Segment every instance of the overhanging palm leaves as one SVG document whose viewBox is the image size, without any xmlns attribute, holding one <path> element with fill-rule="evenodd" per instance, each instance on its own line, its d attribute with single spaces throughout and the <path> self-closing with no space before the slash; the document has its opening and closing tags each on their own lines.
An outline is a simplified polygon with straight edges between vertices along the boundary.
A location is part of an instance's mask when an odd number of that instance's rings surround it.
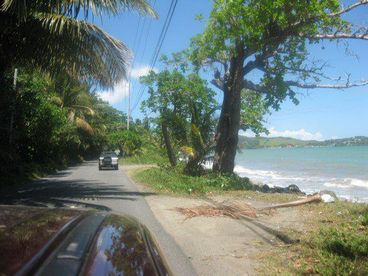
<svg viewBox="0 0 368 276">
<path fill-rule="evenodd" d="M 82 129 L 87 133 L 91 135 L 94 133 L 94 129 L 87 120 L 89 118 L 95 116 L 95 113 L 91 96 L 88 91 L 89 91 L 88 85 L 81 84 L 72 81 L 65 78 L 58 78 L 55 83 L 54 90 L 57 94 L 51 97 L 51 101 L 55 104 L 66 110 L 68 119 L 70 122 L 75 124 L 78 128 Z"/>
<path fill-rule="evenodd" d="M 3 0 L 1 7 L 2 10 L 11 12 L 18 15 L 19 18 L 24 18 L 36 12 L 42 12 L 59 14 L 74 17 L 76 17 L 80 14 L 81 10 L 86 18 L 91 11 L 95 15 L 101 15 L 102 13 L 106 13 L 116 15 L 121 9 L 135 10 L 141 13 L 150 15 L 157 18 L 157 14 L 147 2 L 146 0 L 51 0 L 47 1 L 43 0 Z"/>
<path fill-rule="evenodd" d="M 87 18 L 90 11 L 96 15 L 108 12 L 115 15 L 122 8 L 138 10 L 143 13 L 155 16 L 154 12 L 145 0 L 78 0 L 54 0 L 50 1 L 42 0 L 3 0 L 0 10 L 0 66 L 8 67 L 17 63 L 27 64 L 38 67 L 53 74 L 66 73 L 72 77 L 93 82 L 101 86 L 110 87 L 121 79 L 125 77 L 131 54 L 128 48 L 121 42 L 110 36 L 97 26 L 86 21 L 76 19 L 81 10 Z"/>
</svg>

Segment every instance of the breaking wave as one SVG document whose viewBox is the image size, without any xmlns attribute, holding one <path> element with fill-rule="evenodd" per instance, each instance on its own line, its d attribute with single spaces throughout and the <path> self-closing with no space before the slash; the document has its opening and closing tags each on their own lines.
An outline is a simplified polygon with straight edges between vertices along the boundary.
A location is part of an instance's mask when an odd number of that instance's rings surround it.
<svg viewBox="0 0 368 276">
<path fill-rule="evenodd" d="M 339 197 L 354 200 L 359 197 L 359 201 L 368 201 L 366 198 L 360 195 L 360 192 L 367 193 L 368 189 L 368 180 L 364 180 L 355 178 L 337 178 L 306 175 L 301 172 L 298 176 L 292 173 L 269 170 L 251 169 L 241 165 L 236 165 L 234 169 L 235 173 L 242 177 L 247 177 L 255 183 L 266 184 L 273 188 L 275 186 L 286 187 L 294 183 L 303 191 L 308 194 L 314 193 L 326 189 L 330 190 L 336 193 Z M 207 162 L 203 165 L 208 169 L 212 168 L 212 162 Z"/>
</svg>

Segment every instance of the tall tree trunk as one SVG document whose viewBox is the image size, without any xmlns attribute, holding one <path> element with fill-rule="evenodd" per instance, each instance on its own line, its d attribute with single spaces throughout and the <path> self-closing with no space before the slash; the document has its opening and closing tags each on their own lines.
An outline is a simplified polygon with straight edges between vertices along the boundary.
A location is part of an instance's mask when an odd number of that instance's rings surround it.
<svg viewBox="0 0 368 276">
<path fill-rule="evenodd" d="M 238 142 L 238 133 L 240 126 L 240 118 L 241 96 L 243 77 L 243 68 L 244 56 L 242 51 L 237 57 L 232 59 L 230 66 L 229 76 L 227 81 L 225 81 L 223 89 L 224 95 L 223 103 L 219 120 L 216 132 L 216 143 L 213 167 L 213 171 L 224 173 L 232 173 L 235 165 L 235 159 Z"/>
<path fill-rule="evenodd" d="M 166 122 L 164 118 L 162 118 L 161 127 L 165 145 L 168 157 L 171 165 L 174 167 L 176 166 L 176 160 L 175 155 L 170 139 Z"/>
</svg>

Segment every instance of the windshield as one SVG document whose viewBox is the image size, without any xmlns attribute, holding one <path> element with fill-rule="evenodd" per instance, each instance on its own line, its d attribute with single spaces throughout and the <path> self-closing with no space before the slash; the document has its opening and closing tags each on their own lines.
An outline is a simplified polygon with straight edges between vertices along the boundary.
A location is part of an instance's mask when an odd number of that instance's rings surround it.
<svg viewBox="0 0 368 276">
<path fill-rule="evenodd" d="M 103 152 L 101 155 L 101 157 L 117 157 L 116 153 L 114 152 Z"/>
<path fill-rule="evenodd" d="M 153 228 L 175 275 L 368 275 L 368 0 L 113 0 L 0 0 L 0 204 L 73 208 L 83 203 L 83 207 L 135 216 Z M 134 267 L 134 258 L 123 257 L 120 247 L 112 254 L 106 251 L 100 260 L 115 263 L 115 259 L 127 261 Z M 16 234 L 21 243 L 31 234 L 21 229 Z M 0 230 L 13 231 L 0 223 Z M 114 234 L 108 228 L 103 235 Z"/>
</svg>

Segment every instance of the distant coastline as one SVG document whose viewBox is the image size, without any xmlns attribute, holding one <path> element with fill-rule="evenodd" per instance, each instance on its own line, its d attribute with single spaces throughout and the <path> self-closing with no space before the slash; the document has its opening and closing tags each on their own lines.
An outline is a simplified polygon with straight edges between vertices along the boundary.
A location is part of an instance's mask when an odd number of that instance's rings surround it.
<svg viewBox="0 0 368 276">
<path fill-rule="evenodd" d="M 347 138 L 337 139 L 333 139 L 321 141 L 311 140 L 301 140 L 292 138 L 282 137 L 248 137 L 239 135 L 239 149 L 249 149 L 272 148 L 280 148 L 303 147 L 330 147 L 349 146 L 368 145 L 368 137 L 364 136 L 358 136 Z"/>
</svg>

